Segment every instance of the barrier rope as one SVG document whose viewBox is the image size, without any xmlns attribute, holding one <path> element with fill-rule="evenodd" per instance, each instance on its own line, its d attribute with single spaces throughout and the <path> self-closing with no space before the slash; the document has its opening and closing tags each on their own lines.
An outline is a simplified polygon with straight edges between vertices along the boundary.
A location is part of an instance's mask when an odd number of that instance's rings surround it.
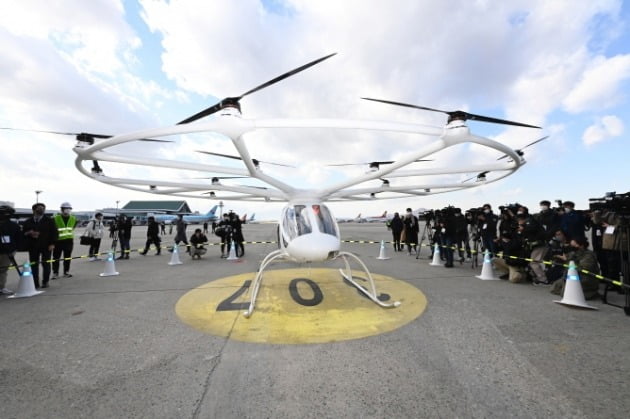
<svg viewBox="0 0 630 419">
<path fill-rule="evenodd" d="M 504 256 L 502 252 L 498 252 L 495 256 L 503 258 L 507 257 L 514 260 L 520 260 L 532 263 L 540 263 L 549 266 L 561 266 L 568 269 L 568 264 L 547 260 L 538 260 L 508 255 Z M 615 280 L 583 269 L 578 269 L 578 272 L 590 275 L 601 281 L 606 282 L 619 287 L 630 289 L 630 285 L 619 280 Z M 393 241 L 377 240 L 342 240 L 341 243 L 362 244 L 381 244 L 381 242 L 388 244 L 393 244 Z M 456 246 L 448 246 L 454 251 L 467 252 L 467 254 L 476 255 L 483 255 L 484 251 L 477 251 L 473 249 L 460 248 Z M 58 259 L 58 262 L 90 258 L 92 256 L 86 255 L 76 256 Z M 240 244 L 277 244 L 277 241 L 244 241 Z M 200 245 L 205 246 L 215 246 L 228 245 L 232 242 L 207 242 Z M 123 252 L 127 255 L 135 252 L 140 253 L 144 251 L 144 247 L 134 249 L 128 249 Z M 94 256 L 103 256 L 113 252 L 114 256 L 117 252 L 113 249 L 95 254 Z M 170 250 L 175 246 L 175 242 L 169 242 L 172 246 L 162 245 L 158 248 Z M 19 265 L 23 266 L 27 263 L 32 266 L 40 262 L 30 261 Z M 433 248 L 436 245 L 426 244 L 420 244 L 421 247 Z M 192 244 L 179 244 L 178 247 L 192 247 Z M 16 269 L 13 265 L 1 266 L 1 268 Z M 148 250 L 158 250 L 156 246 L 152 245 Z M 49 259 L 44 263 L 52 263 L 56 259 Z M 448 248 L 437 244 L 440 249 Z M 411 246 L 417 246 L 417 243 L 410 243 Z"/>
</svg>

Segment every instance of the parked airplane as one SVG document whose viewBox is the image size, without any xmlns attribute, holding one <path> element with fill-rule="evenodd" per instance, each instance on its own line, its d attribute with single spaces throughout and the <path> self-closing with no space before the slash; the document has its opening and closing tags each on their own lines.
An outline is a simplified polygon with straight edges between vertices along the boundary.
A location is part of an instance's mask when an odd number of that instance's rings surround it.
<svg viewBox="0 0 630 419">
<path fill-rule="evenodd" d="M 361 213 L 360 213 L 354 218 L 336 218 L 336 221 L 339 223 L 355 222 L 359 223 L 362 222 Z"/>
<path fill-rule="evenodd" d="M 203 215 L 183 215 L 184 222 L 191 224 L 201 224 L 205 222 L 210 222 L 218 220 L 219 217 L 215 214 L 218 207 L 216 204 L 207 214 Z M 177 221 L 178 215 L 172 214 L 153 214 L 157 223 L 164 222 L 168 224 Z"/>
<path fill-rule="evenodd" d="M 393 215 L 388 215 L 388 211 L 384 211 L 382 215 L 378 216 L 373 216 L 364 218 L 362 222 L 372 223 L 375 222 L 385 222 L 393 218 Z"/>
</svg>

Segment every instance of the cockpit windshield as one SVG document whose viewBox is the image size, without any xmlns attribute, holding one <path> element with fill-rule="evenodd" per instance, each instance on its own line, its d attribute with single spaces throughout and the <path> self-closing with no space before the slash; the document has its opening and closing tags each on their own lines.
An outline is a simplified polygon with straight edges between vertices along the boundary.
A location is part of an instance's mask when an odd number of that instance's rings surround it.
<svg viewBox="0 0 630 419">
<path fill-rule="evenodd" d="M 337 237 L 339 236 L 334 219 L 328 208 L 324 205 L 319 204 L 309 205 L 299 205 L 287 206 L 284 210 L 282 220 L 283 241 L 290 241 L 297 237 L 315 232 L 319 232 Z"/>
<path fill-rule="evenodd" d="M 332 235 L 337 237 L 337 230 L 332 216 L 328 208 L 324 205 L 312 205 L 313 214 L 315 215 L 315 219 L 318 225 L 319 230 L 323 233 Z"/>
</svg>

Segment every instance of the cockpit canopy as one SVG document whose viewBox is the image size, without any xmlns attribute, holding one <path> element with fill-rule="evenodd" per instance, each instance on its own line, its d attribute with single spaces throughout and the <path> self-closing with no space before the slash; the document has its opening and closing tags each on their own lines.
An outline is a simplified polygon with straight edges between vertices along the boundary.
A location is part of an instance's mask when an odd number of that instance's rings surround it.
<svg viewBox="0 0 630 419">
<path fill-rule="evenodd" d="M 335 221 L 330 211 L 325 205 L 319 204 L 312 204 L 308 205 L 302 204 L 298 204 L 285 207 L 282 214 L 282 238 L 285 244 L 300 236 L 313 233 L 327 234 L 339 239 L 339 232 Z"/>
</svg>

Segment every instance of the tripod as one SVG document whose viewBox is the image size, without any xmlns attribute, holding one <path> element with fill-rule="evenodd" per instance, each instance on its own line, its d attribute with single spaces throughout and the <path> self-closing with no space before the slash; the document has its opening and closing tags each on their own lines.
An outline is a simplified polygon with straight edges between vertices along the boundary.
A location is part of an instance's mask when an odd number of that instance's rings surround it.
<svg viewBox="0 0 630 419">
<path fill-rule="evenodd" d="M 419 259 L 419 255 L 421 251 L 422 244 L 425 238 L 426 238 L 429 243 L 430 244 L 432 240 L 432 229 L 431 225 L 430 220 L 426 220 L 418 245 L 416 252 L 416 259 Z"/>
<path fill-rule="evenodd" d="M 621 305 L 610 303 L 607 298 L 608 297 L 608 293 L 612 288 L 610 284 L 606 283 L 602 299 L 603 303 L 623 309 L 626 315 L 630 316 L 630 231 L 630 226 L 627 219 L 622 219 L 618 227 L 618 235 L 616 239 L 617 245 L 619 249 L 619 278 L 622 284 L 620 289 L 620 293 L 623 293 L 625 298 L 625 305 Z"/>
</svg>

